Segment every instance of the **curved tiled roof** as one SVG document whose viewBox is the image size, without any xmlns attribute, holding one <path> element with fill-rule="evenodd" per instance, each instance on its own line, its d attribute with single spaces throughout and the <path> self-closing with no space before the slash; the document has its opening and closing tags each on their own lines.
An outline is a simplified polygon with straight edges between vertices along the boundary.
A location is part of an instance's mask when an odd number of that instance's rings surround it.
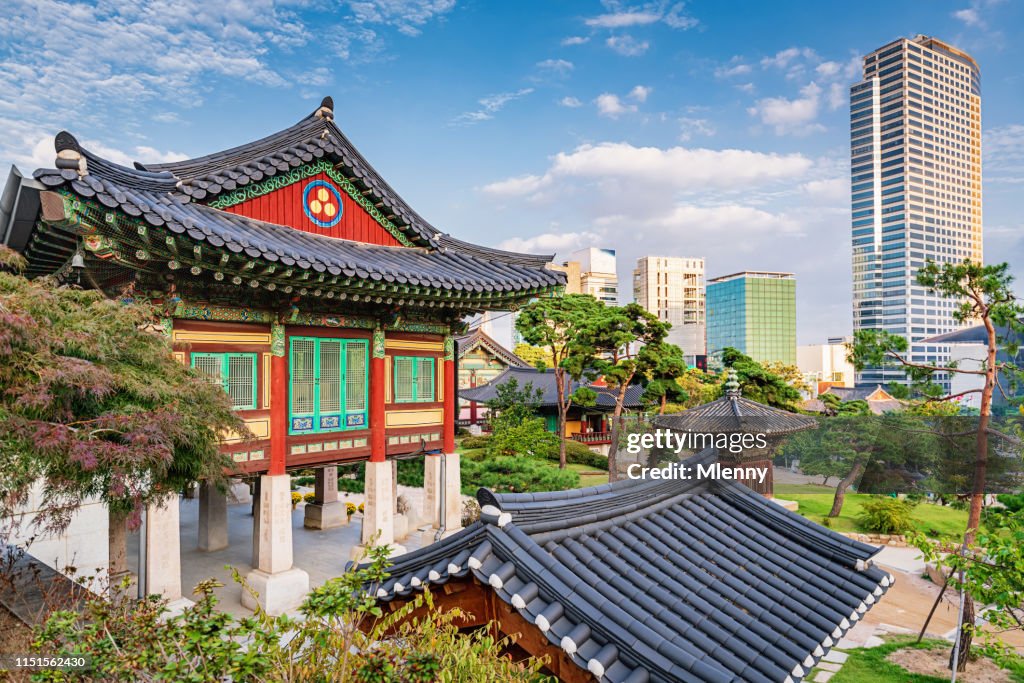
<svg viewBox="0 0 1024 683">
<path fill-rule="evenodd" d="M 818 424 L 813 418 L 767 406 L 743 397 L 727 394 L 716 400 L 675 414 L 655 416 L 652 421 L 655 426 L 682 432 L 722 433 L 759 432 L 767 434 L 783 434 L 813 428 Z"/>
<path fill-rule="evenodd" d="M 483 403 L 497 398 L 497 387 L 512 379 L 516 380 L 520 389 L 529 383 L 533 389 L 541 391 L 540 406 L 557 406 L 557 385 L 554 369 L 540 370 L 535 368 L 510 366 L 489 382 L 472 388 L 458 390 L 461 399 Z M 597 394 L 595 408 L 606 410 L 615 409 L 617 389 L 591 384 L 584 381 L 574 381 L 569 379 L 570 393 L 582 386 L 587 386 Z M 631 384 L 627 390 L 624 408 L 637 408 L 642 405 L 641 399 L 644 389 L 640 384 Z"/>
<path fill-rule="evenodd" d="M 436 230 L 409 208 L 354 148 L 336 126 L 326 100 L 319 110 L 294 126 L 247 145 L 186 161 L 127 168 L 82 149 L 72 135 L 62 132 L 56 138 L 57 169 L 38 169 L 33 177 L 46 188 L 66 190 L 104 209 L 115 209 L 152 226 L 229 253 L 318 273 L 488 296 L 492 293 L 504 299 L 529 296 L 564 285 L 564 274 L 544 267 L 551 257 L 512 253 L 466 243 Z M 387 204 L 400 230 L 405 231 L 419 247 L 401 248 L 365 244 L 297 230 L 216 209 L 199 201 L 323 157 L 352 170 L 365 186 Z"/>
<path fill-rule="evenodd" d="M 736 483 L 708 480 L 650 480 L 625 480 L 592 488 L 557 492 L 496 495 L 484 488 L 477 494 L 482 507 L 481 520 L 438 543 L 398 557 L 385 583 L 369 587 L 381 601 L 405 599 L 421 589 L 472 576 L 512 607 L 581 668 L 610 683 L 655 681 L 776 682 L 800 680 L 887 589 L 894 578 L 869 563 L 877 548 L 838 535 L 776 505 Z M 687 461 L 691 465 L 712 463 L 718 454 L 711 448 Z"/>
<path fill-rule="evenodd" d="M 532 366 L 517 355 L 504 347 L 484 332 L 481 328 L 477 327 L 466 334 L 456 338 L 459 360 L 469 351 L 479 345 L 486 349 L 499 358 L 508 366 L 527 368 Z"/>
</svg>

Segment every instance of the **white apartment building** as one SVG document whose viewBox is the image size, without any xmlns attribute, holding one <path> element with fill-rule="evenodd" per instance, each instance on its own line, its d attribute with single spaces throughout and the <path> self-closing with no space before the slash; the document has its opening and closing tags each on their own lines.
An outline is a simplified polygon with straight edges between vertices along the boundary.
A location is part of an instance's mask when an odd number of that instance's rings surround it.
<svg viewBox="0 0 1024 683">
<path fill-rule="evenodd" d="M 807 384 L 811 387 L 813 395 L 819 393 L 819 382 L 844 387 L 855 387 L 855 369 L 847 359 L 848 350 L 845 345 L 853 339 L 849 337 L 828 338 L 825 344 L 802 345 L 797 347 L 797 365 Z"/>
<path fill-rule="evenodd" d="M 689 365 L 695 365 L 697 356 L 706 356 L 705 271 L 704 258 L 646 256 L 638 259 L 633 274 L 633 293 L 635 301 L 663 321 L 671 323 L 668 341 L 681 347 Z"/>
</svg>

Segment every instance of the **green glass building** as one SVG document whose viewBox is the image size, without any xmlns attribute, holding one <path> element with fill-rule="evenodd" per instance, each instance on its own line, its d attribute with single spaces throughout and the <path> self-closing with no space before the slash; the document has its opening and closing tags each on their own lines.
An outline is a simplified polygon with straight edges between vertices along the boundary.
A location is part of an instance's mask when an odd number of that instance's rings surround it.
<svg viewBox="0 0 1024 683">
<path fill-rule="evenodd" d="M 796 365 L 796 280 L 792 273 L 757 271 L 746 271 L 708 280 L 706 290 L 707 348 L 709 357 L 713 358 L 727 347 L 735 348 L 760 362 L 773 361 Z"/>
</svg>

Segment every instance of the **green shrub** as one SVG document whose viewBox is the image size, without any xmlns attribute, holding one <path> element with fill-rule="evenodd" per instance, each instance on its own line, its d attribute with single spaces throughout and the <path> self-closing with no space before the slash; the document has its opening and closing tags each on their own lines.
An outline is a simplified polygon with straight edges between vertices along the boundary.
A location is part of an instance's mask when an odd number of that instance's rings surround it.
<svg viewBox="0 0 1024 683">
<path fill-rule="evenodd" d="M 292 477 L 292 484 L 299 486 L 311 486 L 315 485 L 315 476 L 299 476 L 297 477 Z"/>
<path fill-rule="evenodd" d="M 892 534 L 903 534 L 910 531 L 913 527 L 912 513 L 916 505 L 913 501 L 900 500 L 896 498 L 879 496 L 870 499 L 862 503 L 861 510 L 858 519 L 860 526 L 869 533 Z"/>
<path fill-rule="evenodd" d="M 480 435 L 478 436 L 468 436 L 461 441 L 462 448 L 467 450 L 483 448 L 487 447 L 491 437 L 486 435 Z"/>
<path fill-rule="evenodd" d="M 354 493 L 363 493 L 365 481 L 365 464 L 361 462 L 351 465 L 338 465 L 338 490 L 343 492 Z"/>
<path fill-rule="evenodd" d="M 413 487 L 423 487 L 424 483 L 424 456 L 420 456 L 413 458 L 398 461 L 397 476 L 398 484 Z"/>
<path fill-rule="evenodd" d="M 464 494 L 473 495 L 478 487 L 485 487 L 497 492 L 528 492 L 565 490 L 578 487 L 580 483 L 579 474 L 570 470 L 562 470 L 546 462 L 530 458 L 511 456 L 496 456 L 479 462 L 463 461 L 461 474 Z"/>
<path fill-rule="evenodd" d="M 528 456 L 544 458 L 550 458 L 551 453 L 555 453 L 557 459 L 558 437 L 545 429 L 544 421 L 540 418 L 529 418 L 515 424 L 503 424 L 500 428 L 496 427 L 485 448 L 489 454 L 497 456 Z"/>
</svg>

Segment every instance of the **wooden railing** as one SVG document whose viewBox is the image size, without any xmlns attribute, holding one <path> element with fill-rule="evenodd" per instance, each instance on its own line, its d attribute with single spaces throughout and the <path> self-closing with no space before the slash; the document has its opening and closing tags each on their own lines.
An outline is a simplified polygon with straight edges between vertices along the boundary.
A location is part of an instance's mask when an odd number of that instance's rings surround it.
<svg viewBox="0 0 1024 683">
<path fill-rule="evenodd" d="M 578 442 L 586 444 L 611 444 L 611 432 L 589 432 L 587 433 L 577 433 L 571 435 L 571 439 Z"/>
</svg>

